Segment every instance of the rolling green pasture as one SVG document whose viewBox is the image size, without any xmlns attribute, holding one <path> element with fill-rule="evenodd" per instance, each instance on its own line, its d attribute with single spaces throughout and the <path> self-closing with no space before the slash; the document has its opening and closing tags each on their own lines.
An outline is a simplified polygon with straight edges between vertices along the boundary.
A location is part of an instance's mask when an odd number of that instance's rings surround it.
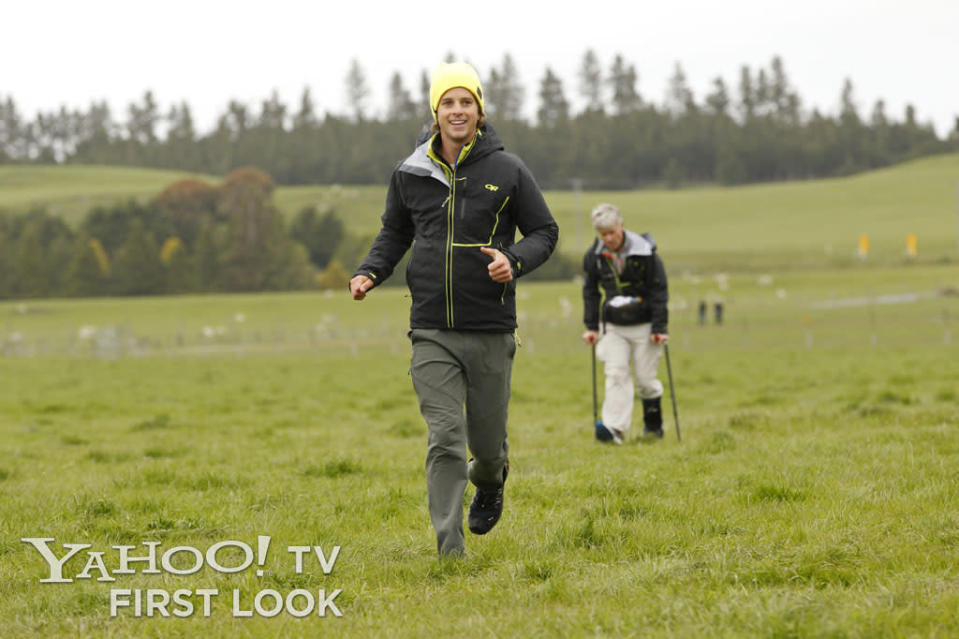
<svg viewBox="0 0 959 639">
<path fill-rule="evenodd" d="M 683 438 L 678 442 L 668 399 L 665 440 L 603 447 L 591 438 L 590 350 L 579 341 L 581 307 L 576 283 L 520 283 L 520 347 L 516 359 L 510 421 L 511 465 L 504 518 L 485 538 L 467 534 L 467 558 L 439 565 L 427 513 L 423 466 L 427 439 L 407 373 L 410 350 L 405 335 L 408 300 L 400 290 L 379 289 L 361 304 L 342 294 L 286 294 L 9 302 L 0 304 L 0 631 L 4 637 L 427 637 L 949 637 L 959 632 L 959 267 L 948 264 L 870 265 L 777 272 L 671 270 L 671 359 Z M 41 583 L 47 564 L 21 537 L 91 544 L 111 573 L 119 566 L 115 546 L 161 541 L 160 553 L 180 545 L 204 550 L 225 539 L 255 544 L 260 534 L 273 538 L 263 573 L 220 574 L 206 567 L 195 574 L 114 574 L 115 583 L 84 579 L 66 584 Z M 197 612 L 186 618 L 136 617 L 130 608 L 109 617 L 109 589 L 218 589 L 209 618 Z M 343 617 L 233 617 L 230 593 L 237 588 L 244 610 L 264 588 L 285 594 L 299 588 L 332 594 Z M 286 546 L 342 547 L 330 575 L 309 559 L 297 574 Z M 699 326 L 695 309 L 700 298 L 726 303 L 726 323 Z M 88 558 L 82 554 L 65 563 L 65 576 L 80 574 Z M 243 559 L 224 551 L 223 563 Z"/>
<path fill-rule="evenodd" d="M 51 214 L 59 215 L 71 223 L 77 223 L 91 208 L 130 199 L 145 200 L 155 195 L 172 182 L 188 177 L 194 177 L 213 182 L 212 178 L 182 172 L 140 168 L 87 165 L 54 166 L 50 165 L 0 165 L 0 210 L 23 211 L 35 206 L 45 207 Z"/>
<path fill-rule="evenodd" d="M 673 269 L 751 271 L 843 267 L 856 263 L 859 236 L 870 236 L 869 262 L 889 265 L 904 263 L 907 235 L 917 236 L 920 261 L 936 262 L 959 259 L 959 153 L 918 160 L 894 167 L 843 178 L 743 186 L 734 188 L 708 187 L 677 190 L 649 189 L 630 191 L 546 191 L 546 199 L 561 228 L 560 251 L 578 256 L 593 237 L 587 214 L 599 202 L 612 202 L 622 209 L 628 228 L 652 233 L 663 251 L 669 252 Z M 386 187 L 341 187 L 280 187 L 276 196 L 279 207 L 291 214 L 306 205 L 328 203 L 338 210 L 351 231 L 367 236 L 377 233 Z"/>
<path fill-rule="evenodd" d="M 599 201 L 616 203 L 623 211 L 629 229 L 652 232 L 663 251 L 670 253 L 673 269 L 751 271 L 848 266 L 855 262 L 859 235 L 870 236 L 870 263 L 898 265 L 905 261 L 906 235 L 917 235 L 920 262 L 956 261 L 959 250 L 959 153 L 925 158 L 885 169 L 843 178 L 745 186 L 733 188 L 708 187 L 677 190 L 656 189 L 610 192 L 547 191 L 546 198 L 561 227 L 560 251 L 578 256 L 592 237 L 587 214 Z M 0 166 L 0 209 L 19 210 L 32 203 L 46 205 L 72 222 L 80 219 L 92 205 L 130 197 L 147 198 L 184 174 L 143 169 L 80 166 L 46 167 Z M 274 198 L 278 207 L 290 217 L 307 205 L 333 206 L 352 233 L 365 236 L 377 233 L 386 187 L 386 175 L 381 186 L 314 186 L 278 187 Z"/>
</svg>

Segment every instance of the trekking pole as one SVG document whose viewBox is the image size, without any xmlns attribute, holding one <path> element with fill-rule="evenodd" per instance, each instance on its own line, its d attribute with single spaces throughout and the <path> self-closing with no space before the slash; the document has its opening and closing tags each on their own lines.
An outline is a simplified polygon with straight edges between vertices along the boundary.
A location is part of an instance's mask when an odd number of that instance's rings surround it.
<svg viewBox="0 0 959 639">
<path fill-rule="evenodd" d="M 672 402 L 677 437 L 677 441 L 681 441 L 680 430 L 673 378 L 670 358 L 668 344 L 664 342 L 664 350 L 666 358 L 667 368 L 669 381 L 671 402 Z"/>
<path fill-rule="evenodd" d="M 596 374 L 596 345 L 594 341 L 591 345 L 592 363 L 592 390 L 593 412 L 593 425 L 598 424 L 597 409 L 597 397 Z"/>
</svg>

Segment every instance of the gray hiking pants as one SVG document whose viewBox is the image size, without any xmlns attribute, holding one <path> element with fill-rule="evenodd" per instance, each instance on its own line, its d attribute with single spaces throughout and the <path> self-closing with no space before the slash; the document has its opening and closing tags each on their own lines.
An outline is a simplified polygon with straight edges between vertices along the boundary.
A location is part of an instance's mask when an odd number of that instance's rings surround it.
<svg viewBox="0 0 959 639">
<path fill-rule="evenodd" d="M 506 428 L 512 365 L 516 347 L 513 334 L 424 329 L 413 329 L 410 334 L 412 342 L 411 375 L 421 412 L 428 426 L 429 435 L 426 468 L 430 517 L 437 535 L 437 545 L 440 556 L 461 554 L 464 550 L 463 515 L 463 497 L 468 479 L 476 486 L 497 487 L 503 484 L 503 471 L 509 454 Z M 467 446 L 474 460 L 467 465 Z"/>
</svg>

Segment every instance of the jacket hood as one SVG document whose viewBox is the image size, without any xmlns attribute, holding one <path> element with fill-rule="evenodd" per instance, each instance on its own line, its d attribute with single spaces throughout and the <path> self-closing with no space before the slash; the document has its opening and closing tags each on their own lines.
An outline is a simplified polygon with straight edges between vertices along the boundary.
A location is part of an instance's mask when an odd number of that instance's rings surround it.
<svg viewBox="0 0 959 639">
<path fill-rule="evenodd" d="M 417 139 L 417 145 L 412 154 L 400 163 L 399 171 L 421 176 L 431 176 L 448 185 L 448 180 L 444 171 L 430 155 L 438 156 L 439 134 L 431 132 L 429 128 L 424 126 Z M 504 150 L 504 146 L 493 128 L 488 124 L 480 128 L 470 147 L 466 156 L 462 158 L 461 163 L 470 163 L 498 151 Z"/>
<path fill-rule="evenodd" d="M 421 128 L 415 140 L 415 146 L 418 147 L 427 141 L 433 138 L 434 134 L 432 130 L 432 122 L 425 122 Z M 478 129 L 485 135 L 489 135 L 494 142 L 501 148 L 505 148 L 503 145 L 495 131 L 490 124 L 487 123 Z"/>
<path fill-rule="evenodd" d="M 468 148 L 468 154 L 464 157 L 461 155 L 460 163 L 464 163 L 471 162 L 497 151 L 504 150 L 504 146 L 495 131 L 490 125 L 487 124 L 478 129 L 477 133 L 472 142 L 464 148 Z M 431 135 L 429 143 L 437 156 L 439 156 L 441 142 L 440 135 L 437 133 Z"/>
<path fill-rule="evenodd" d="M 624 256 L 647 256 L 656 251 L 657 245 L 649 233 L 638 234 L 628 230 L 624 230 L 624 235 L 625 239 L 623 251 Z M 601 239 L 597 239 L 594 246 L 594 250 L 596 254 L 602 254 L 606 249 Z"/>
</svg>

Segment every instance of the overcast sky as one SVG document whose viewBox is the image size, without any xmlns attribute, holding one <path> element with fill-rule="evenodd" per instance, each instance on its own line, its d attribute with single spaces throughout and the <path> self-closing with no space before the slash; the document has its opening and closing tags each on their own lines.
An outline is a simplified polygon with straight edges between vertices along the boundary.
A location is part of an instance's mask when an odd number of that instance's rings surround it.
<svg viewBox="0 0 959 639">
<path fill-rule="evenodd" d="M 572 3 L 484 0 L 451 3 L 381 2 L 167 0 L 163 2 L 11 0 L 0 11 L 0 100 L 12 95 L 23 115 L 65 106 L 86 109 L 91 101 L 106 99 L 118 120 L 125 119 L 127 105 L 151 89 L 164 111 L 175 102 L 189 102 L 201 132 L 210 129 L 231 98 L 256 107 L 275 90 L 293 111 L 305 86 L 309 86 L 319 111 L 346 112 L 344 80 L 352 58 L 366 70 L 374 115 L 381 115 L 387 103 L 386 88 L 392 72 L 400 71 L 409 90 L 418 91 L 420 72 L 430 70 L 450 52 L 476 65 L 482 77 L 509 52 L 517 63 L 526 91 L 526 111 L 536 109 L 538 83 L 548 65 L 563 80 L 566 94 L 578 111 L 577 72 L 584 52 L 592 47 L 606 70 L 617 52 L 637 68 L 639 92 L 645 100 L 661 104 L 676 62 L 681 63 L 697 101 L 702 101 L 715 77 L 722 76 L 734 97 L 741 65 L 763 69 L 778 54 L 805 107 L 835 115 L 844 78 L 851 77 L 861 116 L 867 118 L 877 98 L 885 100 L 887 115 L 900 121 L 907 102 L 915 105 L 920 122 L 933 122 L 941 136 L 952 130 L 959 107 L 959 0 L 810 0 L 638 1 L 580 0 Z"/>
</svg>

